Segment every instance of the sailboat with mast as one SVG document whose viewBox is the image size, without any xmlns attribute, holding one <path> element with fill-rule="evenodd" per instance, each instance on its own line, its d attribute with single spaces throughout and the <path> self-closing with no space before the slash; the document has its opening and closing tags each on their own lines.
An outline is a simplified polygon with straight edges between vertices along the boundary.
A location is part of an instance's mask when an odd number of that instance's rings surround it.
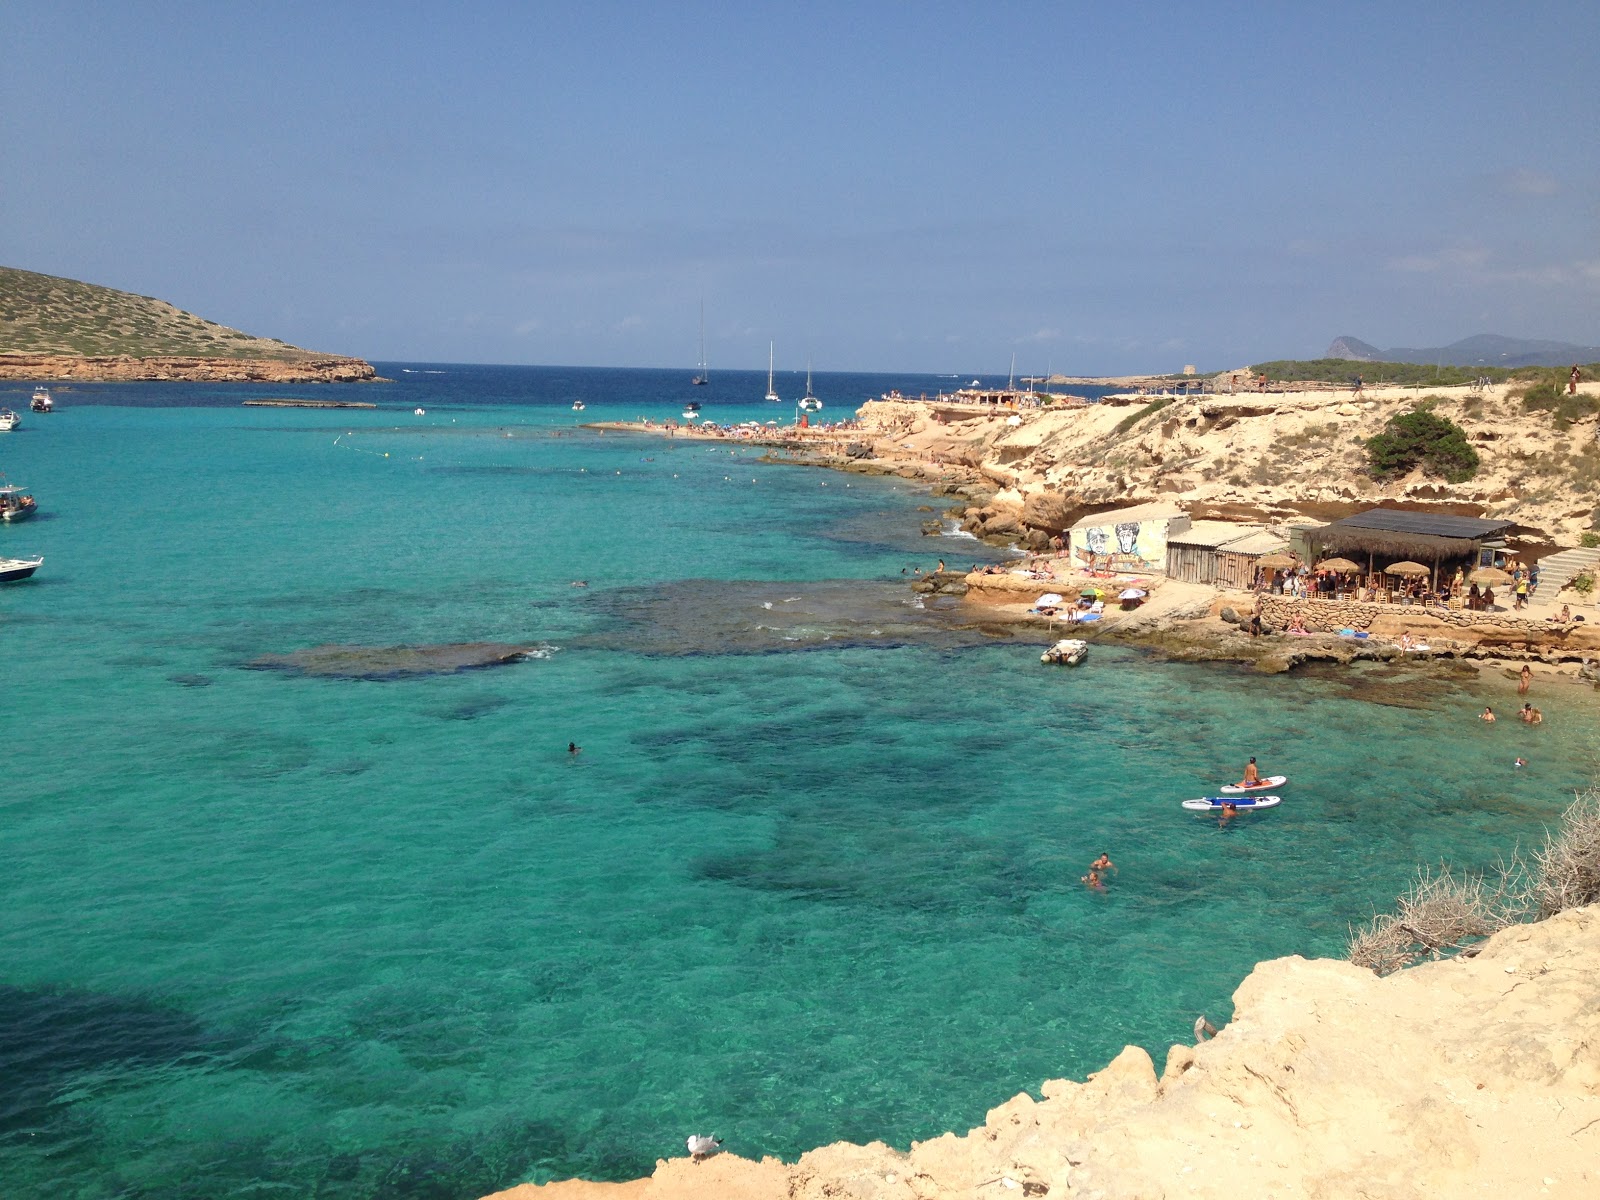
<svg viewBox="0 0 1600 1200">
<path fill-rule="evenodd" d="M 765 400 L 773 402 L 781 402 L 781 397 L 775 392 L 773 364 L 774 360 L 774 343 L 769 341 L 769 369 L 768 386 Z"/>
<path fill-rule="evenodd" d="M 698 371 L 691 383 L 695 385 L 706 385 L 709 381 L 709 371 L 706 359 L 705 342 L 704 304 L 702 299 L 700 310 L 700 347 Z"/>
</svg>

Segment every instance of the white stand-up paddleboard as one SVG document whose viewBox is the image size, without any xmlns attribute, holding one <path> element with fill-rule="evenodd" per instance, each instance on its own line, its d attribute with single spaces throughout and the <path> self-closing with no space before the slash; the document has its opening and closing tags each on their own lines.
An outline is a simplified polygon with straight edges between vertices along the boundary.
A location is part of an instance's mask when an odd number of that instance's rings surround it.
<svg viewBox="0 0 1600 1200">
<path fill-rule="evenodd" d="M 1236 798 L 1232 796 L 1206 797 L 1182 801 L 1182 806 L 1185 810 L 1207 812 L 1220 811 L 1224 805 L 1231 804 L 1240 811 L 1271 808 L 1281 803 L 1281 797 L 1274 795 L 1265 796 L 1245 796 Z"/>
<path fill-rule="evenodd" d="M 1287 781 L 1287 776 L 1278 775 L 1262 779 L 1254 785 L 1232 784 L 1221 786 L 1218 791 L 1225 796 L 1241 795 L 1253 792 L 1265 791 L 1283 786 Z"/>
</svg>

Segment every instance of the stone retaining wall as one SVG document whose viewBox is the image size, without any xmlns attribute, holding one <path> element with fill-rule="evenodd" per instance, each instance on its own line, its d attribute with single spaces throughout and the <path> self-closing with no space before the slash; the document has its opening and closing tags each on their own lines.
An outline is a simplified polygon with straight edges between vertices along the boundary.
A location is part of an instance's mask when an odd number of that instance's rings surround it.
<svg viewBox="0 0 1600 1200">
<path fill-rule="evenodd" d="M 1532 635 L 1558 633 L 1571 627 L 1554 622 L 1527 619 L 1510 612 L 1492 612 L 1445 609 L 1434 606 L 1384 604 L 1358 601 L 1326 601 L 1267 595 L 1263 599 L 1262 614 L 1264 624 L 1276 627 L 1286 625 L 1296 612 L 1302 614 L 1308 631 L 1336 631 L 1344 628 L 1368 630 L 1376 617 L 1419 618 L 1442 625 L 1460 628 L 1505 629 Z"/>
</svg>

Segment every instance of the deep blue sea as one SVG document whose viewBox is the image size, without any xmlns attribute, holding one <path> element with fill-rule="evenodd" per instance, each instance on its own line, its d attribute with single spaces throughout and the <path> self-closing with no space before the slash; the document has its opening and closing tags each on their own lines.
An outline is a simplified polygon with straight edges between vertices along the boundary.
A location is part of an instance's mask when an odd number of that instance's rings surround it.
<svg viewBox="0 0 1600 1200">
<path fill-rule="evenodd" d="M 693 389 L 687 372 L 380 364 L 396 382 L 360 387 L 81 385 L 56 390 L 59 410 L 0 437 L 0 471 L 38 495 L 39 518 L 0 530 L 0 555 L 44 553 L 35 581 L 0 588 L 0 684 L 7 713 L 0 832 L 0 1192 L 12 1200 L 280 1196 L 465 1200 L 519 1181 L 644 1175 L 690 1133 L 716 1131 L 736 1153 L 787 1157 L 838 1138 L 897 1144 L 980 1123 L 988 1108 L 1051 1077 L 1084 1076 L 1132 1041 L 1160 1054 L 1204 1012 L 1220 1025 L 1237 982 L 1264 956 L 1339 954 L 1346 931 L 1402 888 L 1420 861 L 1483 865 L 1539 832 L 1590 773 L 1588 721 L 1549 698 L 1543 727 L 1475 721 L 1483 702 L 1511 701 L 1510 687 L 1369 670 L 1263 678 L 1229 667 L 1160 664 L 1104 644 L 1078 670 L 1041 667 L 1040 639 L 998 639 L 915 603 L 902 572 L 997 557 L 970 539 L 921 536 L 935 501 L 910 484 L 756 462 L 756 451 L 584 430 L 580 421 L 673 416 L 692 398 L 717 418 L 793 419 L 792 407 L 761 404 L 765 374 L 721 374 Z M 526 662 L 454 674 L 365 680 L 252 669 L 256 658 L 331 644 L 381 648 L 485 641 L 539 648 Z M 1282 807 L 1220 828 L 1177 807 L 1237 775 L 1249 754 L 1292 776 Z M 890 387 L 919 393 L 957 382 L 929 377 L 818 375 L 829 418 Z M 240 407 L 270 395 L 372 400 L 376 411 Z M 1102 849 L 1121 869 L 1104 895 L 1077 882 Z"/>
</svg>

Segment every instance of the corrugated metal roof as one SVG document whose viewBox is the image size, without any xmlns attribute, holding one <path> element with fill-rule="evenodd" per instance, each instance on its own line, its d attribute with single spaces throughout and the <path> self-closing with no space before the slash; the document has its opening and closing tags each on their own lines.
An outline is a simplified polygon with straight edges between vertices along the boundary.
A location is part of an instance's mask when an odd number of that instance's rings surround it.
<svg viewBox="0 0 1600 1200">
<path fill-rule="evenodd" d="M 1197 546 L 1213 548 L 1261 530 L 1260 526 L 1216 520 L 1201 520 L 1194 522 L 1189 529 L 1168 536 L 1168 544 Z"/>
<path fill-rule="evenodd" d="M 1483 539 L 1507 531 L 1518 523 L 1508 520 L 1491 520 L 1453 515 L 1393 509 L 1378 508 L 1349 516 L 1332 523 L 1334 527 L 1377 530 L 1437 537 L 1465 539 Z"/>
<path fill-rule="evenodd" d="M 1168 503 L 1155 502 L 1128 508 L 1103 512 L 1082 518 L 1070 528 L 1076 530 L 1122 523 L 1171 518 L 1185 516 L 1183 508 Z"/>
<path fill-rule="evenodd" d="M 1266 530 L 1260 530 L 1230 542 L 1218 547 L 1222 552 L 1263 555 L 1287 549 L 1287 539 L 1280 535 Z"/>
</svg>

